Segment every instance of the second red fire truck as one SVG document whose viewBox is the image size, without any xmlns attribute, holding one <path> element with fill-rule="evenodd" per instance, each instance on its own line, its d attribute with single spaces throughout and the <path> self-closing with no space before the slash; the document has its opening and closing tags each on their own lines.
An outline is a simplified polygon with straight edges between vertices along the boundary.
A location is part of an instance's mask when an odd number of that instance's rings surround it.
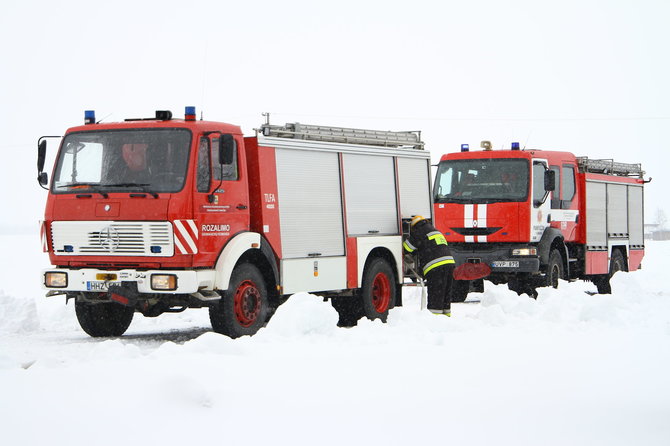
<svg viewBox="0 0 670 446">
<path fill-rule="evenodd" d="M 73 300 L 80 325 L 91 336 L 118 336 L 124 333 L 136 312 L 149 317 L 193 307 L 208 307 L 214 330 L 232 337 L 255 334 L 287 296 L 298 291 L 316 292 L 330 299 L 340 316 L 340 325 L 354 325 L 359 317 L 386 319 L 389 309 L 401 303 L 401 286 L 404 280 L 402 253 L 402 219 L 418 214 L 431 216 L 430 179 L 430 154 L 424 149 L 418 132 L 392 132 L 292 124 L 281 126 L 263 124 L 255 136 L 245 138 L 237 125 L 196 120 L 194 107 L 187 107 L 184 119 L 174 119 L 169 111 L 160 111 L 150 119 L 132 119 L 119 123 L 97 123 L 93 112 L 86 112 L 85 125 L 69 129 L 63 137 L 50 183 L 45 172 L 46 138 L 38 144 L 38 181 L 49 191 L 42 231 L 43 244 L 54 267 L 44 272 L 44 284 L 50 295 L 64 295 Z"/>
<path fill-rule="evenodd" d="M 640 268 L 644 252 L 643 224 L 644 174 L 640 165 L 577 157 L 569 152 L 536 150 L 520 150 L 519 143 L 514 143 L 511 150 L 490 150 L 490 143 L 481 145 L 489 150 L 471 151 L 465 144 L 461 152 L 444 155 L 439 163 L 434 189 L 434 216 L 437 228 L 445 234 L 458 265 L 466 265 L 471 268 L 458 267 L 457 275 L 461 279 L 478 279 L 455 281 L 455 301 L 464 301 L 469 290 L 482 291 L 482 276 L 495 283 L 507 283 L 510 289 L 536 297 L 536 287 L 547 286 L 557 287 L 559 279 L 571 280 L 580 279 L 593 281 L 599 293 L 610 293 L 610 276 L 618 271 L 633 271 Z"/>
</svg>

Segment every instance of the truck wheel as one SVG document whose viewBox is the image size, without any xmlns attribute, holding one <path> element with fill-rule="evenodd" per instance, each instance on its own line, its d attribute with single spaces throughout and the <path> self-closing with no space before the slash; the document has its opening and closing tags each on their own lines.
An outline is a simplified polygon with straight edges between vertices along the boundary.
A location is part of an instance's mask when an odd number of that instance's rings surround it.
<svg viewBox="0 0 670 446">
<path fill-rule="evenodd" d="M 546 279 L 546 286 L 550 286 L 554 288 L 558 288 L 558 283 L 559 279 L 564 279 L 564 270 L 562 258 L 558 250 L 554 249 L 550 252 L 549 261 L 547 266 Z"/>
<path fill-rule="evenodd" d="M 267 315 L 269 308 L 266 286 L 262 275 L 256 267 L 248 263 L 243 263 L 234 270 L 231 276 L 229 287 L 217 304 L 210 307 L 209 312 L 213 330 L 232 338 L 255 334 L 264 324 L 267 319 Z"/>
<path fill-rule="evenodd" d="M 394 307 L 396 294 L 396 285 L 392 268 L 387 261 L 381 258 L 374 258 L 369 264 L 363 276 L 363 281 L 360 293 L 363 315 L 369 319 L 380 319 L 385 323 L 388 315 L 389 309 Z"/>
<path fill-rule="evenodd" d="M 134 310 L 132 307 L 127 307 L 113 302 L 93 303 L 75 300 L 75 310 L 78 321 L 82 329 L 89 335 L 93 337 L 101 337 L 120 336 L 127 330 L 133 318 Z"/>
<path fill-rule="evenodd" d="M 339 296 L 331 299 L 331 303 L 334 308 L 338 312 L 339 318 L 337 325 L 339 327 L 352 327 L 357 325 L 357 321 L 363 316 L 363 310 L 360 299 L 355 296 Z"/>
<path fill-rule="evenodd" d="M 610 270 L 609 274 L 600 276 L 594 280 L 594 284 L 595 284 L 597 288 L 598 294 L 611 294 L 611 288 L 610 279 L 616 272 L 621 271 L 625 271 L 625 260 L 623 255 L 620 250 L 617 249 L 613 251 L 612 256 L 610 262 Z"/>
<path fill-rule="evenodd" d="M 451 302 L 464 302 L 466 299 L 469 292 L 470 286 L 470 282 L 462 280 L 452 280 L 451 298 Z"/>
<path fill-rule="evenodd" d="M 538 293 L 535 285 L 534 285 L 529 277 L 515 277 L 509 279 L 508 284 L 508 288 L 512 291 L 517 293 L 517 295 L 527 294 L 530 298 L 537 299 Z"/>
</svg>

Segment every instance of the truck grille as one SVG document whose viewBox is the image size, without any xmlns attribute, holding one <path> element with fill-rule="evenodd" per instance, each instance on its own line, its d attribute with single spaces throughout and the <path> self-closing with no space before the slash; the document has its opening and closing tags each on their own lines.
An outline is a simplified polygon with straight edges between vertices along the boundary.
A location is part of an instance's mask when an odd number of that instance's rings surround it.
<svg viewBox="0 0 670 446">
<path fill-rule="evenodd" d="M 81 256 L 85 255 L 108 256 L 136 256 L 169 257 L 174 254 L 173 231 L 171 222 L 134 222 L 90 221 L 86 222 L 74 221 L 56 221 L 51 223 L 52 244 L 53 252 L 57 255 Z"/>
</svg>

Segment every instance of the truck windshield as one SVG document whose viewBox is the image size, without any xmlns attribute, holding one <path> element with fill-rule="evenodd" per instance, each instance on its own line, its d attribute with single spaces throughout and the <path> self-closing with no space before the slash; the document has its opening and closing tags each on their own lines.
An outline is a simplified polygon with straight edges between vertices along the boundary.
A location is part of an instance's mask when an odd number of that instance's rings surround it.
<svg viewBox="0 0 670 446">
<path fill-rule="evenodd" d="M 187 170 L 191 133 L 185 129 L 135 129 L 72 133 L 66 136 L 63 141 L 56 165 L 52 191 L 56 193 L 70 193 L 88 191 L 100 193 L 115 192 L 132 192 L 165 193 L 178 192 L 183 188 Z"/>
<path fill-rule="evenodd" d="M 518 202 L 527 200 L 529 183 L 529 164 L 527 160 L 521 159 L 470 159 L 466 160 L 454 160 L 444 161 L 439 164 L 434 191 L 434 202 L 439 203 L 458 203 L 481 204 L 497 202 Z"/>
</svg>

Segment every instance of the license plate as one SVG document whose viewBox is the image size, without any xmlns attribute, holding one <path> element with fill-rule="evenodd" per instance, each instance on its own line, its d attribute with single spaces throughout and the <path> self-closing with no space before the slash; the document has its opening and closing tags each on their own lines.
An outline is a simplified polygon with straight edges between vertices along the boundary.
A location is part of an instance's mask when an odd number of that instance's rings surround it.
<svg viewBox="0 0 670 446">
<path fill-rule="evenodd" d="M 108 291 L 108 287 L 109 283 L 108 282 L 100 281 L 87 281 L 87 290 L 90 291 Z"/>
<path fill-rule="evenodd" d="M 493 262 L 492 262 L 491 266 L 495 268 L 518 268 L 519 266 L 519 261 L 495 261 Z"/>
</svg>

